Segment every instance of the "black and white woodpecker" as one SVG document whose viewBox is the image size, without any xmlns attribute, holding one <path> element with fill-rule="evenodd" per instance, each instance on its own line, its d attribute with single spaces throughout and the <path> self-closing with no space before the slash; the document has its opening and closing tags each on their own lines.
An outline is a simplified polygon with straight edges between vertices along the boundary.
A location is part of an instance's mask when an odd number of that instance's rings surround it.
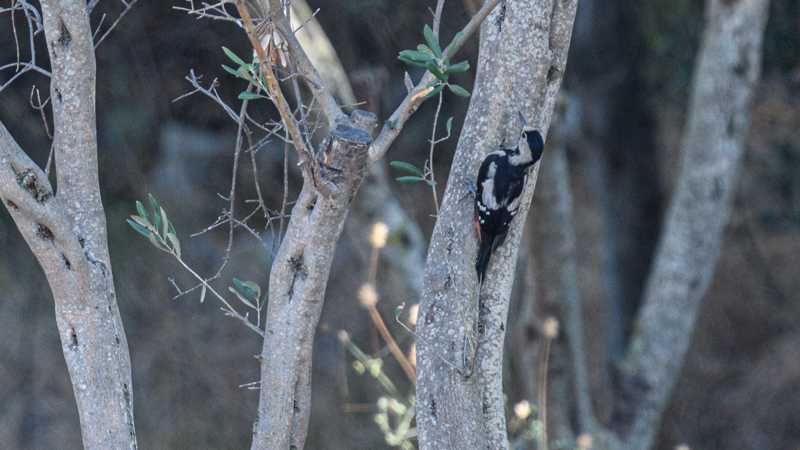
<svg viewBox="0 0 800 450">
<path fill-rule="evenodd" d="M 528 176 L 529 169 L 541 158 L 543 151 L 543 138 L 539 132 L 528 125 L 520 112 L 519 117 L 522 124 L 522 132 L 518 143 L 515 147 L 499 149 L 489 154 L 483 161 L 478 172 L 475 208 L 475 222 L 480 243 L 476 261 L 476 266 L 479 282 L 483 283 L 491 255 L 504 242 L 511 223 L 518 211 L 521 198 Z"/>
</svg>

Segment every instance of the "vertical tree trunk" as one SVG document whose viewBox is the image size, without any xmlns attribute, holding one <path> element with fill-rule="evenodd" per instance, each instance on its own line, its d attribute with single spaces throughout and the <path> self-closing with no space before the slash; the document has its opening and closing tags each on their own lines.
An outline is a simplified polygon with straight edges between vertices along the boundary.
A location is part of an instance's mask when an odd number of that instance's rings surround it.
<svg viewBox="0 0 800 450">
<path fill-rule="evenodd" d="M 55 299 L 55 309 L 62 345 L 77 402 L 84 445 L 87 449 L 133 449 L 137 446 L 133 419 L 132 388 L 129 352 L 117 305 L 107 244 L 105 217 L 99 191 L 95 113 L 95 64 L 94 49 L 85 2 L 70 0 L 42 2 L 42 13 L 52 72 L 51 93 L 55 129 L 54 144 L 58 190 L 56 197 L 43 172 L 28 158 L 0 123 L 0 196 L 44 270 Z"/>
<path fill-rule="evenodd" d="M 376 116 L 357 110 L 353 115 L 356 123 L 361 129 L 343 125 L 333 131 L 318 157 L 320 172 L 315 175 L 316 186 L 306 182 L 295 205 L 283 243 L 274 260 L 270 278 L 268 309 L 264 343 L 260 357 L 262 377 L 259 405 L 259 416 L 252 445 L 252 449 L 303 449 L 307 431 L 310 406 L 311 349 L 322 306 L 335 249 L 351 203 L 366 170 L 367 154 L 371 138 L 365 130 L 370 130 L 376 124 Z"/>
<path fill-rule="evenodd" d="M 475 271 L 476 244 L 472 200 L 465 196 L 464 179 L 474 183 L 477 168 L 484 157 L 499 146 L 503 138 L 517 140 L 520 130 L 517 111 L 521 111 L 528 121 L 545 135 L 563 74 L 577 1 L 507 1 L 490 15 L 482 26 L 480 54 L 476 84 L 429 249 L 418 322 L 418 333 L 425 342 L 418 344 L 417 415 L 420 449 L 444 449 L 507 448 L 502 391 L 502 350 L 508 304 L 523 219 L 516 220 L 504 245 L 493 255 L 486 281 L 480 292 Z M 479 339 L 482 343 L 474 374 L 468 377 L 441 361 L 439 354 L 457 366 L 470 366 L 474 346 Z M 535 170 L 524 192 L 520 216 L 525 218 L 537 178 Z"/>
<path fill-rule="evenodd" d="M 768 7 L 768 0 L 708 0 L 706 13 L 707 23 L 694 74 L 688 118 L 684 134 L 680 174 L 656 255 L 655 263 L 647 284 L 644 303 L 634 327 L 633 339 L 623 364 L 622 400 L 615 412 L 617 431 L 624 436 L 630 432 L 625 446 L 631 450 L 650 448 L 657 433 L 662 413 L 667 403 L 686 354 L 701 301 L 710 283 L 721 247 L 723 231 L 729 220 L 739 167 L 749 126 L 750 110 L 754 89 L 760 73 L 762 42 Z"/>
</svg>

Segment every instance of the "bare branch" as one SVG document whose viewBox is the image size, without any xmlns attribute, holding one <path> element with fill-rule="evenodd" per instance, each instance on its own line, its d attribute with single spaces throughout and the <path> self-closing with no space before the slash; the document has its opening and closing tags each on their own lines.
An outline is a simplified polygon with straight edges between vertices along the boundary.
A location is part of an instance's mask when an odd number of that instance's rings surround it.
<svg viewBox="0 0 800 450">
<path fill-rule="evenodd" d="M 120 22 L 123 17 L 130 11 L 132 7 L 138 0 L 131 0 L 129 3 L 124 0 L 119 0 L 124 6 L 124 8 L 117 18 L 100 38 L 94 45 L 95 50 Z M 96 30 L 93 35 L 93 39 L 97 35 L 99 31 L 103 21 L 106 15 L 104 14 L 101 19 Z M 95 3 L 98 1 L 96 0 L 93 2 Z"/>
</svg>

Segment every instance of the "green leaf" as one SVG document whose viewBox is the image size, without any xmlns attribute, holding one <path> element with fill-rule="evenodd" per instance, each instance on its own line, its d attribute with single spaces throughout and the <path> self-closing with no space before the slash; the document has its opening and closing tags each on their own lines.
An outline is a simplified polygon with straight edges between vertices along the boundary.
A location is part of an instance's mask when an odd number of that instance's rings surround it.
<svg viewBox="0 0 800 450">
<path fill-rule="evenodd" d="M 426 63 L 425 66 L 433 75 L 443 82 L 447 82 L 448 76 L 447 74 L 441 72 L 436 62 L 432 60 Z"/>
<path fill-rule="evenodd" d="M 449 72 L 463 72 L 469 69 L 470 67 L 468 61 L 462 61 L 461 63 L 455 64 L 450 65 L 449 69 Z"/>
<path fill-rule="evenodd" d="M 424 180 L 431 186 L 433 186 L 437 185 L 437 182 L 433 180 L 429 179 Z"/>
<path fill-rule="evenodd" d="M 425 67 L 425 63 L 422 62 L 418 62 L 404 57 L 399 55 L 399 59 L 407 64 L 418 67 L 422 67 L 423 68 Z"/>
<path fill-rule="evenodd" d="M 150 233 L 149 238 L 149 239 L 153 245 L 157 248 L 166 252 L 171 253 L 171 252 L 168 247 L 164 244 L 162 239 L 154 233 Z"/>
<path fill-rule="evenodd" d="M 177 236 L 177 234 L 174 227 L 172 222 L 170 220 L 169 225 L 169 232 Z"/>
<path fill-rule="evenodd" d="M 432 55 L 432 50 L 427 46 L 423 44 L 419 44 L 421 45 L 418 45 L 417 50 L 421 52 L 431 52 Z"/>
<path fill-rule="evenodd" d="M 251 281 L 248 281 L 243 283 L 244 287 L 255 294 L 254 298 L 257 302 L 261 295 L 261 290 L 260 286 L 256 283 Z"/>
<path fill-rule="evenodd" d="M 246 79 L 246 78 L 243 74 L 236 70 L 224 64 L 222 65 L 223 69 L 237 77 L 241 78 Z"/>
<path fill-rule="evenodd" d="M 434 55 L 430 54 L 430 53 L 411 50 L 404 50 L 399 53 L 399 58 L 406 58 L 415 62 L 424 63 L 430 60 L 434 59 Z"/>
<path fill-rule="evenodd" d="M 227 48 L 223 46 L 222 49 L 224 52 L 229 58 L 240 66 L 243 66 L 247 64 L 237 56 L 230 50 Z"/>
<path fill-rule="evenodd" d="M 405 183 L 411 183 L 425 180 L 426 179 L 422 177 L 412 176 L 403 176 L 405 177 L 400 177 L 396 179 L 398 182 Z"/>
<path fill-rule="evenodd" d="M 159 214 L 158 213 L 159 208 L 157 203 L 153 196 L 150 193 L 149 196 L 149 201 L 151 206 L 153 210 L 155 215 Z"/>
<path fill-rule="evenodd" d="M 145 209 L 143 205 L 140 201 L 137 200 L 136 203 L 137 210 L 139 214 L 140 217 L 149 222 L 148 216 Z"/>
<path fill-rule="evenodd" d="M 400 161 L 392 161 L 389 165 L 397 169 L 406 171 L 415 174 L 419 176 L 423 176 L 423 173 L 416 167 L 412 164 Z"/>
<path fill-rule="evenodd" d="M 233 278 L 234 284 L 245 294 L 252 299 L 258 301 L 260 294 L 260 287 L 256 283 L 248 281 L 249 282 L 243 282 L 237 278 Z M 258 292 L 252 287 L 253 286 L 258 287 Z"/>
<path fill-rule="evenodd" d="M 390 120 L 386 120 L 384 124 L 390 128 L 395 129 L 396 127 L 395 123 L 394 122 Z"/>
<path fill-rule="evenodd" d="M 430 26 L 426 24 L 424 28 L 424 35 L 427 42 L 429 46 L 438 59 L 442 57 L 442 53 L 441 48 Z"/>
<path fill-rule="evenodd" d="M 257 310 L 257 308 L 253 305 L 251 301 L 247 299 L 241 294 L 233 287 L 229 287 L 229 290 L 235 294 L 239 299 L 241 301 L 246 305 L 252 308 Z"/>
<path fill-rule="evenodd" d="M 443 89 L 445 85 L 443 84 L 439 84 L 434 90 L 427 94 L 426 93 L 426 97 L 430 98 L 440 93 Z"/>
<path fill-rule="evenodd" d="M 447 120 L 446 125 L 446 129 L 448 136 L 451 134 L 452 125 L 453 117 L 451 117 Z"/>
<path fill-rule="evenodd" d="M 157 231 L 160 225 L 159 207 L 156 201 L 153 196 L 149 193 L 149 198 L 150 204 L 153 209 L 154 221 L 154 226 L 157 233 Z"/>
<path fill-rule="evenodd" d="M 132 220 L 128 219 L 128 222 L 136 231 L 145 236 L 148 237 L 152 234 L 152 232 L 144 227 L 143 227 Z"/>
<path fill-rule="evenodd" d="M 151 224 L 146 220 L 139 216 L 130 215 L 131 219 L 138 224 L 144 228 L 149 230 L 151 228 Z"/>
<path fill-rule="evenodd" d="M 176 235 L 170 232 L 169 231 L 166 235 L 167 239 L 169 240 L 172 245 L 175 252 L 179 260 L 180 258 L 181 260 L 181 252 L 180 243 Z"/>
<path fill-rule="evenodd" d="M 454 37 L 449 47 L 449 49 L 450 49 L 445 57 L 447 59 L 449 59 L 452 55 L 458 43 L 458 41 L 464 37 L 464 33 L 459 31 Z"/>
<path fill-rule="evenodd" d="M 238 98 L 242 100 L 251 100 L 263 98 L 267 98 L 267 97 L 263 95 L 245 91 L 244 92 L 239 93 Z"/>
<path fill-rule="evenodd" d="M 207 289 L 206 285 L 203 285 L 202 287 L 200 299 L 200 302 L 203 303 L 206 295 Z"/>
<path fill-rule="evenodd" d="M 467 90 L 457 85 L 449 84 L 448 85 L 449 89 L 455 94 L 462 97 L 470 97 L 471 95 Z"/>
</svg>

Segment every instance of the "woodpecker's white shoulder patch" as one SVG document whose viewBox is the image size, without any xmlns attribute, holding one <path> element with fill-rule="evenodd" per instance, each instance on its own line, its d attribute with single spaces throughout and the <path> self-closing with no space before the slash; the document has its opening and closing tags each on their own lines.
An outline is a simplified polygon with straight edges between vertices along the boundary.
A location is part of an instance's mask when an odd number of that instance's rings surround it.
<svg viewBox="0 0 800 450">
<path fill-rule="evenodd" d="M 496 200 L 494 179 L 497 167 L 495 162 L 491 162 L 489 166 L 486 180 L 481 184 L 483 189 L 481 201 L 484 206 L 489 209 L 495 210 L 499 208 L 499 206 Z"/>
</svg>

